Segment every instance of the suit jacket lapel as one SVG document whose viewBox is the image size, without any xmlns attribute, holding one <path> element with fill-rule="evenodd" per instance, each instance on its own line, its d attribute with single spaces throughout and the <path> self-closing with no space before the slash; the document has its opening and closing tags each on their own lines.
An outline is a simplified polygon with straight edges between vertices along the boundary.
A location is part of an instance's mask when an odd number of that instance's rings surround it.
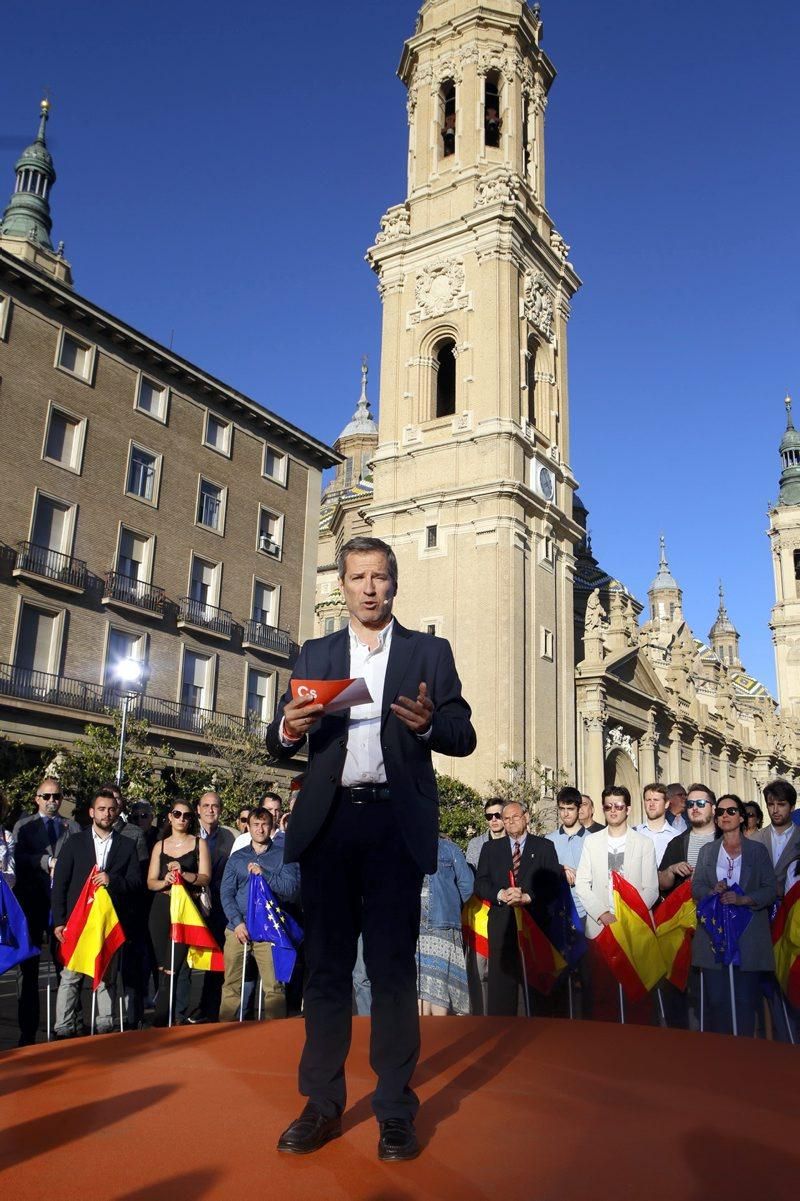
<svg viewBox="0 0 800 1201">
<path fill-rule="evenodd" d="M 381 723 L 384 724 L 390 712 L 390 705 L 396 700 L 409 660 L 409 632 L 395 621 L 392 631 L 391 642 L 383 692 L 382 703 Z"/>
</svg>

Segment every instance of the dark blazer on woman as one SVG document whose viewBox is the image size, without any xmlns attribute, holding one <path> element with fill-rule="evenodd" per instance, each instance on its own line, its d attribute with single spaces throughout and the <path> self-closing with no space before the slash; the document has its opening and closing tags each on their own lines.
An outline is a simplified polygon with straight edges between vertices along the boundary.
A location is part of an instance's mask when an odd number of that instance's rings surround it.
<svg viewBox="0 0 800 1201">
<path fill-rule="evenodd" d="M 755 906 L 752 919 L 740 939 L 741 969 L 747 971 L 774 971 L 774 963 L 768 911 L 777 896 L 777 883 L 769 853 L 761 843 L 742 837 L 742 857 L 740 884 L 743 893 L 751 897 Z M 716 839 L 701 849 L 692 879 L 692 895 L 697 903 L 713 892 L 718 882 L 716 868 L 722 840 Z M 715 961 L 710 939 L 703 928 L 698 924 L 693 941 L 692 965 L 705 969 L 721 968 Z"/>
</svg>

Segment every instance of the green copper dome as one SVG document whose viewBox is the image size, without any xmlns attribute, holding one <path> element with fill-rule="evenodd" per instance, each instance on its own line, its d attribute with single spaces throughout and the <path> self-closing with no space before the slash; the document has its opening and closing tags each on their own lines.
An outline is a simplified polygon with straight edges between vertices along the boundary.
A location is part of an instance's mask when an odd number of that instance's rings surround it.
<svg viewBox="0 0 800 1201">
<path fill-rule="evenodd" d="M 53 249 L 50 239 L 52 224 L 49 202 L 49 192 L 56 178 L 52 157 L 46 145 L 45 132 L 50 106 L 46 99 L 41 103 L 39 128 L 35 140 L 23 152 L 15 165 L 16 180 L 14 192 L 0 222 L 0 236 L 25 239 L 35 242 L 49 250 Z"/>
<path fill-rule="evenodd" d="M 782 464 L 782 469 L 780 481 L 779 503 L 786 505 L 800 504 L 800 432 L 793 427 L 791 409 L 792 405 L 791 398 L 787 395 L 785 402 L 787 414 L 787 425 L 779 447 Z"/>
</svg>

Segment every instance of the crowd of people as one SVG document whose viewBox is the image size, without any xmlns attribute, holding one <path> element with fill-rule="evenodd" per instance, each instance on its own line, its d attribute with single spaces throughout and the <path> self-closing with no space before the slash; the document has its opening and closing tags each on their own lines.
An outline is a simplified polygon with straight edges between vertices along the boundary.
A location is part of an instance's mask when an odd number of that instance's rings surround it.
<svg viewBox="0 0 800 1201">
<path fill-rule="evenodd" d="M 603 824 L 595 821 L 593 799 L 568 786 L 557 794 L 558 827 L 544 837 L 532 832 L 523 805 L 492 796 L 483 804 L 486 829 L 469 840 L 465 854 L 451 838 L 439 837 L 437 871 L 423 878 L 417 959 L 420 1014 L 533 1014 L 619 1021 L 619 983 L 593 944 L 602 930 L 616 920 L 610 882 L 612 870 L 624 875 L 652 911 L 688 878 L 695 902 L 718 893 L 723 904 L 745 907 L 753 914 L 743 934 L 733 975 L 734 1014 L 728 973 L 718 964 L 708 932 L 700 924 L 692 941 L 692 967 L 685 990 L 662 979 L 652 997 L 625 1005 L 625 1020 L 688 1029 L 759 1034 L 793 1042 L 798 1036 L 798 1014 L 775 984 L 770 921 L 776 903 L 800 877 L 800 828 L 796 791 L 790 782 L 776 778 L 763 789 L 769 824 L 764 827 L 761 807 L 729 793 L 719 797 L 705 784 L 648 784 L 643 791 L 644 823 L 630 824 L 631 796 L 623 786 L 608 787 L 602 797 Z M 88 826 L 60 816 L 63 794 L 58 779 L 43 779 L 35 796 L 36 812 L 19 820 L 11 831 L 0 828 L 0 871 L 20 902 L 34 946 L 49 942 L 57 980 L 52 1035 L 59 1040 L 84 1033 L 83 992 L 92 986 L 88 978 L 61 966 L 58 954 L 67 920 L 88 877 L 109 891 L 126 938 L 96 994 L 96 1030 L 232 1021 L 256 1013 L 268 1020 L 302 1012 L 303 972 L 302 948 L 291 981 L 276 981 L 270 942 L 254 942 L 247 928 L 248 885 L 253 874 L 263 874 L 280 905 L 302 922 L 299 867 L 282 859 L 290 807 L 273 791 L 237 813 L 234 829 L 222 824 L 220 796 L 209 790 L 194 804 L 176 799 L 159 822 L 148 801 L 127 802 L 115 784 L 99 789 L 87 810 Z M 565 883 L 588 950 L 566 971 L 550 995 L 531 994 L 525 986 L 513 909 L 524 907 L 543 929 Z M 170 937 L 170 891 L 177 881 L 187 887 L 224 956 L 224 971 L 191 972 L 186 947 Z M 19 1045 L 31 1044 L 42 1034 L 40 959 L 33 956 L 18 967 Z M 473 895 L 488 905 L 486 955 L 465 943 L 461 911 Z M 370 1013 L 370 982 L 360 947 L 353 974 L 355 1013 Z"/>
</svg>

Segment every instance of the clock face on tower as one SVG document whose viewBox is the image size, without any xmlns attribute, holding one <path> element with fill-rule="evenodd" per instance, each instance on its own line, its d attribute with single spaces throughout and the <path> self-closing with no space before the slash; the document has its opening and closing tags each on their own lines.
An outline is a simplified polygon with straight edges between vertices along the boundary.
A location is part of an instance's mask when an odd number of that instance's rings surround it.
<svg viewBox="0 0 800 1201">
<path fill-rule="evenodd" d="M 554 488 L 551 473 L 544 467 L 540 467 L 539 472 L 539 483 L 542 496 L 549 501 L 553 500 Z"/>
</svg>

